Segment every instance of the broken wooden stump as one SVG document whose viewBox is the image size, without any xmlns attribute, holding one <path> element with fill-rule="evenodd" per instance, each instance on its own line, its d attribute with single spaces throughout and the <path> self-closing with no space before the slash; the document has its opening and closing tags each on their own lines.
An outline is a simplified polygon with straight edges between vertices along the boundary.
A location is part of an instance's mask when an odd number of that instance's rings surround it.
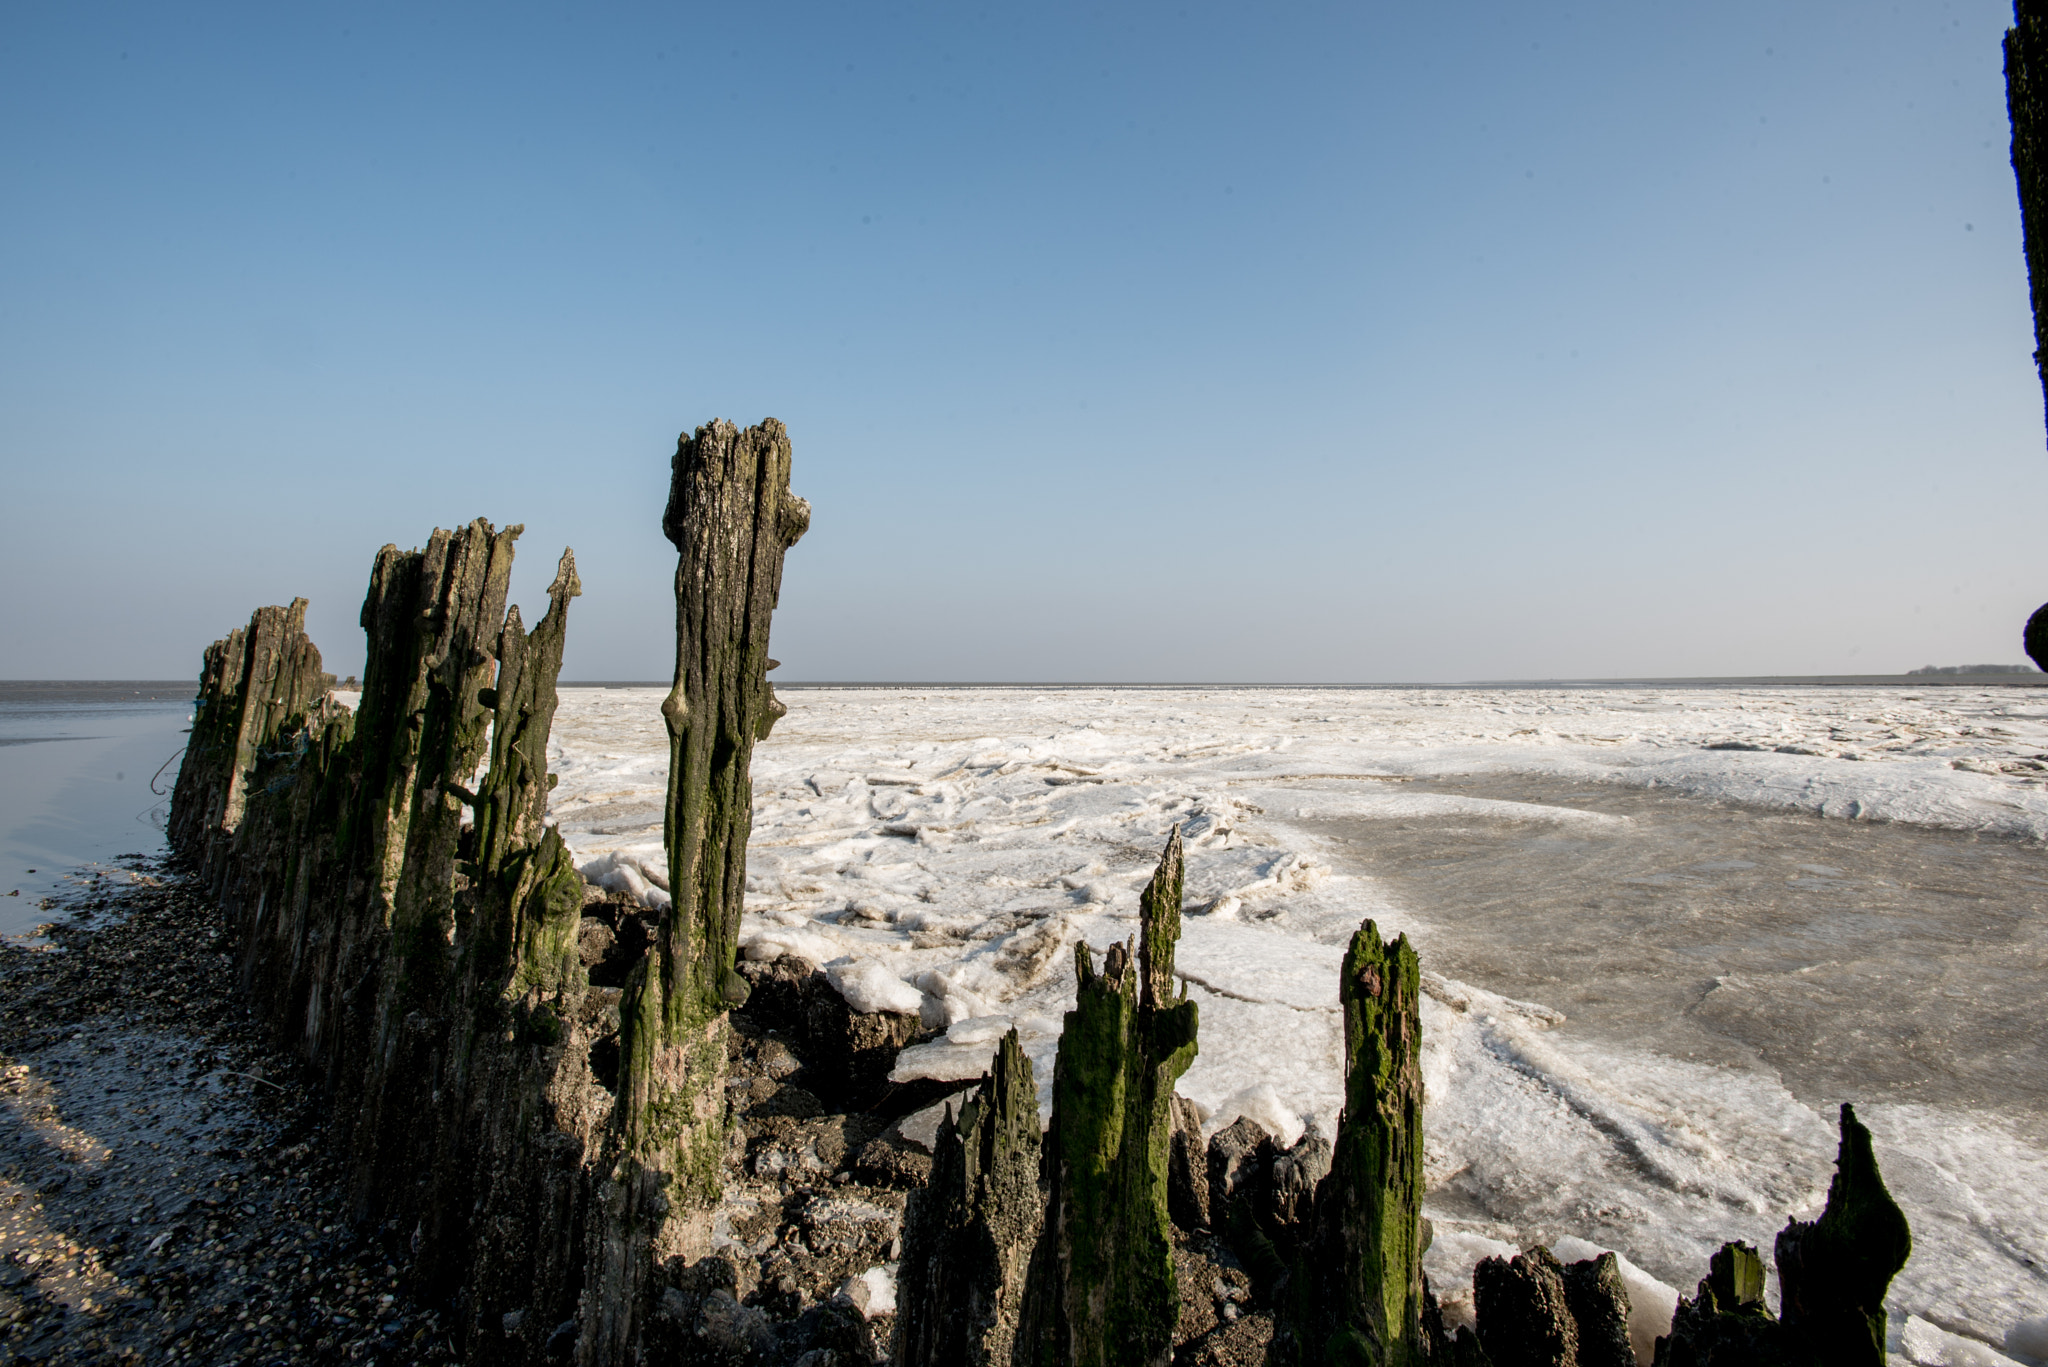
<svg viewBox="0 0 2048 1367">
<path fill-rule="evenodd" d="M 1315 1189 L 1315 1247 L 1290 1278 L 1282 1339 L 1290 1361 L 1407 1365 L 1425 1361 L 1422 1198 L 1423 1104 L 1418 958 L 1404 936 L 1387 944 L 1369 919 L 1353 937 L 1340 978 L 1346 1061 L 1345 1103 L 1326 1174 Z"/>
<path fill-rule="evenodd" d="M 1564 1268 L 1545 1246 L 1534 1245 L 1511 1259 L 1491 1257 L 1482 1260 L 1473 1272 L 1478 1341 L 1495 1367 L 1578 1367 L 1579 1331 L 1567 1298 Z"/>
<path fill-rule="evenodd" d="M 1909 1224 L 1883 1184 L 1868 1132 L 1847 1102 L 1840 1107 L 1838 1156 L 1824 1211 L 1815 1222 L 1791 1220 L 1776 1238 L 1775 1254 L 1780 1286 L 1780 1315 L 1773 1319 L 1764 1302 L 1764 1268 L 1758 1251 L 1740 1242 L 1723 1245 L 1693 1297 L 1679 1301 L 1670 1334 L 1656 1341 L 1657 1367 L 1724 1367 L 1752 1363 L 1793 1367 L 1881 1367 L 1886 1360 L 1885 1292 L 1912 1252 Z"/>
<path fill-rule="evenodd" d="M 1700 1282 L 1694 1297 L 1679 1299 L 1670 1333 L 1657 1339 L 1654 1362 L 1661 1367 L 1747 1367 L 1794 1367 L 1812 1360 L 1795 1350 L 1764 1302 L 1764 1266 L 1758 1251 L 1747 1243 L 1727 1243 L 1711 1257 L 1709 1276 Z"/>
<path fill-rule="evenodd" d="M 1186 1230 L 1207 1229 L 1211 1221 L 1210 1181 L 1208 1167 L 1208 1149 L 1203 1137 L 1201 1113 L 1191 1100 L 1176 1094 L 1171 1100 L 1168 1182 L 1169 1216 L 1175 1226 Z"/>
<path fill-rule="evenodd" d="M 1887 1318 L 1883 1303 L 1887 1287 L 1911 1255 L 1909 1223 L 1886 1189 L 1873 1152 L 1870 1133 L 1856 1118 L 1851 1104 L 1840 1106 L 1838 1156 L 1824 1211 L 1816 1222 L 1791 1221 L 1776 1238 L 1775 1253 L 1781 1288 L 1781 1322 L 1826 1367 L 1857 1367 L 1885 1363 Z"/>
<path fill-rule="evenodd" d="M 1167 1197 L 1174 1084 L 1196 1056 L 1197 1008 L 1173 982 L 1174 945 L 1178 938 L 1185 862 L 1177 825 L 1140 902 L 1140 935 L 1135 959 L 1125 944 L 1111 946 L 1098 973 L 1086 944 L 1076 945 L 1077 1004 L 1066 1016 L 1055 1067 L 1053 1116 L 1045 1144 L 1049 1199 L 1041 1267 L 1024 1331 L 1038 1361 L 1068 1367 L 1137 1367 L 1170 1361 L 1179 1306 Z"/>
<path fill-rule="evenodd" d="M 246 801 L 247 784 L 263 749 L 272 743 L 289 721 L 314 713 L 334 682 L 333 676 L 322 672 L 320 654 L 303 632 L 306 599 L 297 598 L 287 607 L 257 608 L 246 628 L 237 628 L 205 650 L 190 738 L 174 789 L 167 837 L 174 848 L 202 853 L 208 861 L 223 857 L 227 847 L 222 837 L 238 827 Z"/>
<path fill-rule="evenodd" d="M 1575 1322 L 1579 1367 L 1637 1367 L 1629 1330 L 1631 1306 L 1616 1256 L 1609 1251 L 1594 1258 L 1568 1264 L 1563 1268 L 1567 1305 Z"/>
<path fill-rule="evenodd" d="M 905 1219 L 894 1345 L 896 1367 L 1011 1367 L 1031 1259 L 1043 1225 L 1046 1199 L 1039 1185 L 1041 1141 L 1033 1071 L 1014 1028 L 1003 1037 L 988 1080 L 955 1120 L 949 1112 L 938 1133 L 929 1186 L 911 1194 Z"/>
</svg>

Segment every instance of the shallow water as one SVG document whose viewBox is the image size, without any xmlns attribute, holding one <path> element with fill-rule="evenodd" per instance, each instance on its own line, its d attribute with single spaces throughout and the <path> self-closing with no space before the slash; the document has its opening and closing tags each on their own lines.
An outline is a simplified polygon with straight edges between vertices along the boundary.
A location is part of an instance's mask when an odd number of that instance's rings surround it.
<svg viewBox="0 0 2048 1367">
<path fill-rule="evenodd" d="M 1451 977 L 1564 1010 L 1569 1032 L 1674 1058 L 1775 1071 L 1798 1098 L 1819 1109 L 1841 1101 L 1927 1104 L 1996 1113 L 2038 1140 L 2048 1137 L 2048 1050 L 2039 1027 L 2042 985 L 2048 976 L 2048 849 L 2039 844 L 1901 824 L 1848 821 L 1713 802 L 1672 792 L 1541 776 L 1500 774 L 1413 781 L 1405 790 L 1600 813 L 1626 821 L 1561 823 L 1459 816 L 1303 823 L 1326 837 L 1338 862 L 1382 881 L 1429 926 L 1418 937 L 1428 966 Z"/>
<path fill-rule="evenodd" d="M 39 903 L 80 870 L 131 852 L 154 854 L 163 849 L 163 823 L 190 715 L 191 683 L 0 681 L 0 935 L 21 935 L 46 918 Z"/>
</svg>

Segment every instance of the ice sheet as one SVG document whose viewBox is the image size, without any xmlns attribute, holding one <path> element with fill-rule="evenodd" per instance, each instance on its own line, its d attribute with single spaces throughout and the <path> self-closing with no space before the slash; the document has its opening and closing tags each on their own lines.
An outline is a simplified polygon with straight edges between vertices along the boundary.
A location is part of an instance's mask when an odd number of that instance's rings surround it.
<svg viewBox="0 0 2048 1367">
<path fill-rule="evenodd" d="M 1567 829 L 1622 819 L 1560 807 L 1403 791 L 1404 779 L 1453 773 L 1525 772 L 1643 786 L 1845 819 L 1912 822 L 2038 841 L 2048 837 L 2048 706 L 2033 689 L 1752 689 L 1715 690 L 785 690 L 790 713 L 754 755 L 755 807 L 743 941 L 749 954 L 862 966 L 854 977 L 949 1033 L 899 1058 L 898 1074 L 971 1080 L 1003 1030 L 1016 1024 L 1046 1096 L 1062 1012 L 1073 1004 L 1073 946 L 1133 938 L 1137 897 L 1174 822 L 1188 843 L 1187 908 L 1178 966 L 1201 1013 L 1201 1053 L 1180 1086 L 1212 1114 L 1269 1086 L 1273 1105 L 1333 1133 L 1341 1098 L 1335 965 L 1361 918 L 1414 934 L 1428 970 L 1431 925 L 1357 870 L 1328 866 L 1305 823 L 1342 819 L 1527 821 Z M 1721 1241 L 1743 1237 L 1767 1249 L 1787 1217 L 1819 1208 L 1834 1150 L 1833 1117 L 1799 1101 L 1770 1070 L 1717 1067 L 1583 1040 L 1553 1010 L 1431 974 L 1424 1010 L 1429 1211 L 1439 1233 L 1431 1274 L 1468 1274 L 1480 1251 L 1576 1238 L 1623 1255 L 1647 1276 L 1688 1292 Z M 1916 1257 L 1893 1286 L 1894 1312 L 1988 1344 L 2048 1305 L 2048 1158 L 1996 1118 L 1934 1107 L 1879 1106 L 1861 1111 L 1916 1234 Z M 668 749 L 655 690 L 565 690 L 549 754 L 561 779 L 551 809 L 583 868 L 653 904 L 660 894 L 662 797 Z"/>
</svg>

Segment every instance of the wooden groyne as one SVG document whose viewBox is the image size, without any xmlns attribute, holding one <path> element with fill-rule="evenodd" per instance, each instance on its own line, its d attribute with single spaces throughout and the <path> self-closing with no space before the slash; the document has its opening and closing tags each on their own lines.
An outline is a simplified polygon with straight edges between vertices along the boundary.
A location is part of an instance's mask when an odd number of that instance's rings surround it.
<svg viewBox="0 0 2048 1367">
<path fill-rule="evenodd" d="M 532 631 L 505 599 L 518 529 L 478 522 L 375 557 L 362 613 L 368 652 L 359 701 L 342 706 L 303 627 L 305 602 L 267 608 L 205 652 L 194 731 L 175 790 L 170 837 L 228 917 L 248 1008 L 306 1062 L 327 1097 L 354 1218 L 410 1250 L 413 1298 L 441 1309 L 467 1362 L 837 1367 L 892 1358 L 903 1367 L 1101 1367 L 1493 1364 L 1497 1367 L 1621 1367 L 1631 1361 L 1628 1297 L 1613 1254 L 1565 1266 L 1541 1246 L 1480 1263 L 1474 1324 L 1450 1330 L 1424 1273 L 1422 1038 L 1417 954 L 1367 920 L 1353 937 L 1335 988 L 1344 1013 L 1345 1105 L 1332 1139 L 1313 1131 L 1288 1148 L 1244 1117 L 1205 1139 L 1196 1109 L 1173 1089 L 1199 1051 L 1199 1016 L 1175 970 L 1185 859 L 1176 827 L 1141 898 L 1134 941 L 1075 953 L 1076 994 L 1055 1058 L 1050 1125 L 1041 1133 L 1033 1070 L 1012 1030 L 973 1097 L 943 1117 L 927 1160 L 901 1139 L 906 1116 L 936 1097 L 884 1079 L 893 1052 L 919 1035 L 916 1017 L 854 1012 L 814 964 L 736 962 L 750 816 L 750 753 L 784 712 L 767 683 L 769 633 L 785 552 L 807 529 L 810 507 L 791 493 L 788 434 L 773 420 L 746 430 L 715 422 L 679 440 L 663 530 L 677 548 L 677 665 L 662 711 L 670 744 L 665 830 L 671 902 L 656 913 L 587 888 L 547 815 L 546 755 L 577 572 L 566 551 Z M 1761 1254 L 1739 1243 L 1722 1248 L 1655 1352 L 1664 1367 L 1851 1367 L 1884 1362 L 1884 1292 L 1911 1248 L 1862 1128 L 1845 1105 L 1836 1177 L 1819 1220 L 1789 1223 L 1774 1248 L 1783 1304 L 1766 1311 Z M 896 1309 L 876 1299 L 893 1262 Z"/>
<path fill-rule="evenodd" d="M 411 1239 L 423 1298 L 450 1306 L 477 1361 L 539 1361 L 581 1336 L 582 1293 L 593 1251 L 628 1237 L 592 1198 L 593 1176 L 615 1162 L 607 1082 L 591 1069 L 592 1050 L 611 1029 L 577 957 L 585 889 L 556 833 L 542 823 L 549 781 L 544 762 L 570 602 L 580 592 L 572 554 L 563 554 L 546 614 L 530 634 L 504 600 L 518 526 L 499 531 L 481 520 L 453 532 L 436 531 L 422 550 L 378 552 L 361 616 L 368 644 L 361 696 L 353 710 L 336 703 L 303 627 L 304 603 L 258 610 L 249 624 L 207 650 L 192 736 L 174 793 L 170 842 L 199 872 L 236 932 L 238 969 L 251 1009 L 319 1075 L 346 1155 L 356 1219 L 391 1226 Z"/>
<path fill-rule="evenodd" d="M 546 812 L 546 754 L 571 600 L 581 592 L 572 553 L 563 553 L 544 617 L 529 634 L 505 595 L 519 527 L 436 530 L 423 550 L 378 552 L 361 616 L 368 647 L 359 702 L 340 706 L 303 627 L 305 602 L 264 609 L 205 653 L 193 733 L 174 793 L 169 839 L 217 898 L 237 937 L 239 971 L 251 1008 L 319 1074 L 348 1156 L 353 1213 L 410 1239 L 419 1298 L 450 1307 L 468 1362 L 612 1364 L 640 1360 L 659 1267 L 703 1255 L 724 1152 L 725 1010 L 746 995 L 732 963 L 744 874 L 750 746 L 780 711 L 766 683 L 766 642 L 783 552 L 804 530 L 808 508 L 788 492 L 789 441 L 774 422 L 744 432 L 716 423 L 679 441 L 665 530 L 679 547 L 677 684 L 664 709 L 673 743 L 668 822 L 675 901 L 646 938 L 619 934 L 633 913 L 591 900 Z"/>
</svg>

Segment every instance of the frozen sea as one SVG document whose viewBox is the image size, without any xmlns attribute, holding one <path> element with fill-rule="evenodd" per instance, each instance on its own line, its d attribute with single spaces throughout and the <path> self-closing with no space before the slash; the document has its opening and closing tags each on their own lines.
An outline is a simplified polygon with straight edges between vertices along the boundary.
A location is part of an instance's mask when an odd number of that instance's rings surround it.
<svg viewBox="0 0 2048 1367">
<path fill-rule="evenodd" d="M 2048 1314 L 2048 1052 L 2041 1027 L 2048 958 L 2048 690 L 2035 688 L 1648 687 L 1564 689 L 784 689 L 789 715 L 757 751 L 744 952 L 820 962 L 857 1006 L 919 1012 L 946 1037 L 904 1052 L 898 1075 L 971 1080 L 1015 1024 L 1045 1086 L 1073 985 L 1071 945 L 1131 937 L 1137 896 L 1173 823 L 1189 844 L 1188 904 L 1178 966 L 1201 1010 L 1200 1055 L 1180 1085 L 1218 1127 L 1242 1112 L 1286 1133 L 1335 1126 L 1341 1094 L 1335 975 L 1344 943 L 1364 917 L 1411 936 L 1423 960 L 1431 1280 L 1456 1298 L 1479 1257 L 1543 1240 L 1574 1256 L 1611 1248 L 1628 1261 L 1644 1333 L 1727 1238 L 1770 1246 L 1787 1216 L 1818 1211 L 1832 1166 L 1835 1106 L 1850 1100 L 1873 1130 L 1888 1183 L 1913 1222 L 1915 1255 L 1891 1290 L 1896 1353 L 1909 1362 L 1996 1362 L 1988 1344 L 2040 1350 L 2023 1322 Z M 657 689 L 565 689 L 552 747 L 554 816 L 588 874 L 658 905 L 665 897 L 660 835 L 666 750 Z"/>
</svg>

